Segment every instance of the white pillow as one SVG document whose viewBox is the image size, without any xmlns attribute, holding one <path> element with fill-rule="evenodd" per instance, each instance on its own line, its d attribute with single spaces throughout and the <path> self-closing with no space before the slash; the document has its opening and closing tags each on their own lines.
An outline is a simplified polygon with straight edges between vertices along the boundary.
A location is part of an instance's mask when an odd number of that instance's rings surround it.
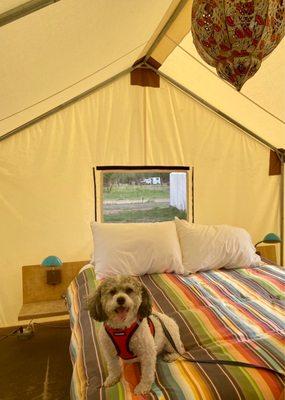
<svg viewBox="0 0 285 400">
<path fill-rule="evenodd" d="M 255 252 L 255 248 L 251 240 L 249 233 L 244 229 L 226 225 L 206 225 L 192 224 L 184 220 L 180 220 L 176 218 L 175 221 L 181 248 L 182 256 L 182 261 L 185 271 L 192 273 L 199 271 L 203 271 L 222 268 L 238 268 L 259 265 L 261 261 L 260 257 Z"/>
<path fill-rule="evenodd" d="M 93 235 L 94 247 L 94 259 L 96 271 L 96 276 L 100 279 L 107 276 L 120 274 L 131 275 L 138 275 L 169 272 L 184 274 L 182 262 L 181 253 L 174 220 L 166 222 L 148 223 L 104 223 L 92 222 L 91 225 Z"/>
</svg>

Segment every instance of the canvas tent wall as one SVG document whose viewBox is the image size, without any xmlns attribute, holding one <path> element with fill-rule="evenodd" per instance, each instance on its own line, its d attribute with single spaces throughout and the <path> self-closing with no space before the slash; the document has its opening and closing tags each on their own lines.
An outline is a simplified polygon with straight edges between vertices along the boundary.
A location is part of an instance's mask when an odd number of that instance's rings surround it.
<svg viewBox="0 0 285 400">
<path fill-rule="evenodd" d="M 130 85 L 129 73 L 76 102 L 2 141 L 0 147 L 1 169 L 1 217 L 1 264 L 0 317 L 2 326 L 15 323 L 21 304 L 21 265 L 38 264 L 49 254 L 55 254 L 65 261 L 88 259 L 92 250 L 92 243 L 89 225 L 93 217 L 94 203 L 92 173 L 92 167 L 98 165 L 187 165 L 195 167 L 195 222 L 210 224 L 226 223 L 246 228 L 256 242 L 271 230 L 280 234 L 280 176 L 268 176 L 269 149 L 191 98 L 164 79 L 160 83 L 160 88 L 145 88 Z"/>
<path fill-rule="evenodd" d="M 21 265 L 40 263 L 48 254 L 56 254 L 65 261 L 89 259 L 92 246 L 89 225 L 94 210 L 92 168 L 97 165 L 187 165 L 195 167 L 195 221 L 202 223 L 227 223 L 246 227 L 257 242 L 269 231 L 280 233 L 284 227 L 280 224 L 281 197 L 285 185 L 281 181 L 281 175 L 268 176 L 269 148 L 285 148 L 284 120 L 285 100 L 283 65 L 285 61 L 284 40 L 241 93 L 237 93 L 205 67 L 191 44 L 190 23 L 191 0 L 123 0 L 119 2 L 112 0 L 61 0 L 0 28 L 0 184 L 0 325 L 15 324 L 21 304 Z M 154 58 L 161 65 L 159 73 L 168 75 L 160 80 L 160 88 L 144 88 L 130 85 L 129 72 L 136 61 L 146 55 Z M 187 91 L 205 100 L 269 143 L 269 147 L 254 139 L 192 98 Z M 11 0 L 2 0 L 0 7 L 0 14 L 6 9 Z M 13 5 L 24 3 L 24 0 L 14 0 Z M 168 79 L 176 81 L 178 85 L 172 85 Z"/>
</svg>

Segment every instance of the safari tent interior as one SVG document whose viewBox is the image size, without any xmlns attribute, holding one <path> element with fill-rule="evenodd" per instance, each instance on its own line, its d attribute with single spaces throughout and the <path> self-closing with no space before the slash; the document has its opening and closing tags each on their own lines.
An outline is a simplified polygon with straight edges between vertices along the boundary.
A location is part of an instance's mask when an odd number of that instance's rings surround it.
<svg viewBox="0 0 285 400">
<path fill-rule="evenodd" d="M 284 238 L 285 178 L 284 174 L 285 146 L 285 40 L 281 41 L 271 54 L 263 60 L 260 68 L 239 91 L 218 75 L 215 68 L 204 61 L 194 45 L 191 23 L 192 0 L 0 0 L 0 175 L 0 399 L 143 399 L 246 399 L 283 399 L 284 337 Z M 211 359 L 230 359 L 271 367 L 275 372 L 239 366 L 196 364 L 179 360 L 169 364 L 158 360 L 154 384 L 149 394 L 134 395 L 137 373 L 124 368 L 125 379 L 110 388 L 103 386 L 106 368 L 98 346 L 87 349 L 86 344 L 100 324 L 91 320 L 83 300 L 95 290 L 96 263 L 91 261 L 95 239 L 89 225 L 96 219 L 99 225 L 114 225 L 103 221 L 103 173 L 149 172 L 146 176 L 163 176 L 163 172 L 187 171 L 187 225 L 226 226 L 242 228 L 250 235 L 251 245 L 262 256 L 260 267 L 196 272 L 188 276 L 164 273 L 138 277 L 154 297 L 155 308 L 176 318 L 186 349 L 193 358 L 205 358 L 204 349 Z M 51 269 L 43 266 L 43 260 L 52 255 L 60 262 L 61 282 L 47 283 L 46 276 Z M 172 306 L 171 311 L 155 297 L 166 286 Z M 227 297 L 213 300 L 218 285 L 221 297 L 239 292 L 244 300 L 231 303 Z M 217 337 L 213 321 L 219 316 L 224 325 L 223 335 Z M 196 289 L 194 301 L 174 280 Z M 196 348 L 182 325 L 187 320 L 188 327 L 195 337 Z M 217 307 L 216 315 L 199 317 L 202 308 L 212 312 Z M 269 234 L 278 239 L 257 246 Z M 284 1 L 270 1 L 280 4 L 284 27 Z M 234 322 L 243 316 L 246 322 L 240 328 Z M 241 0 L 239 4 L 260 3 L 257 1 Z M 213 342 L 209 343 L 207 332 L 212 332 Z M 211 0 L 212 6 L 225 1 Z M 89 373 L 83 368 L 90 362 Z M 205 256 L 212 246 L 204 248 Z M 144 181 L 145 190 L 151 185 Z"/>
</svg>

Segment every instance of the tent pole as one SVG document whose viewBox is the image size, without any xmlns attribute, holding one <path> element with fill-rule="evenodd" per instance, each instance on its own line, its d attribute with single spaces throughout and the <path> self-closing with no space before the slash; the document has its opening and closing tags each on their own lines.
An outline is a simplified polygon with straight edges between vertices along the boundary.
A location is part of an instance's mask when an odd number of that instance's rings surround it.
<svg viewBox="0 0 285 400">
<path fill-rule="evenodd" d="M 96 173 L 95 168 L 94 166 L 92 170 L 93 172 L 93 182 L 94 188 L 93 186 L 94 192 L 94 220 L 97 221 L 97 195 L 96 178 Z"/>
<path fill-rule="evenodd" d="M 280 247 L 280 265 L 282 266 L 284 262 L 284 245 L 285 247 L 284 241 L 285 237 L 284 236 L 284 228 L 285 230 L 284 223 L 284 204 L 285 200 L 284 196 L 285 184 L 285 180 L 284 167 L 285 157 L 283 153 L 283 157 L 281 159 L 281 177 L 280 192 L 281 190 L 280 197 L 281 204 L 280 207 L 280 236 L 281 240 Z"/>
<path fill-rule="evenodd" d="M 148 50 L 146 55 L 145 56 L 146 59 L 148 59 L 156 48 L 164 36 L 166 32 L 171 26 L 187 3 L 189 1 L 187 0 L 180 0 L 180 1 L 176 8 L 171 16 L 152 44 Z"/>
<path fill-rule="evenodd" d="M 38 122 L 47 117 L 57 112 L 62 109 L 63 109 L 79 100 L 80 100 L 101 88 L 107 85 L 112 82 L 118 78 L 127 74 L 133 70 L 133 67 L 129 67 L 116 75 L 104 81 L 71 99 L 50 110 L 45 113 L 40 115 L 24 124 L 1 136 L 0 137 L 0 142 L 23 130 Z"/>
<path fill-rule="evenodd" d="M 5 12 L 0 14 L 0 27 L 10 23 L 28 15 L 45 7 L 55 3 L 59 1 L 60 0 L 30 0 L 28 1 L 23 3 Z"/>
</svg>

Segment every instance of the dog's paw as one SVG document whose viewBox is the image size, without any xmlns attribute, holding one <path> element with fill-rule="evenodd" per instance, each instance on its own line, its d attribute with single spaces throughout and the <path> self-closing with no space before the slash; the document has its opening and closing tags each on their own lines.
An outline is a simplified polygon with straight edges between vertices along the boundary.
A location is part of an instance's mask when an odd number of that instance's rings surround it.
<svg viewBox="0 0 285 400">
<path fill-rule="evenodd" d="M 113 386 L 114 385 L 118 382 L 120 381 L 120 376 L 113 376 L 109 375 L 104 382 L 104 386 L 107 387 Z"/>
<path fill-rule="evenodd" d="M 172 362 L 176 361 L 179 357 L 179 354 L 175 352 L 173 353 L 165 353 L 162 358 L 163 358 L 164 361 L 168 362 Z"/>
<path fill-rule="evenodd" d="M 134 392 L 135 395 L 141 395 L 149 393 L 151 389 L 151 384 L 147 384 L 140 382 L 142 383 L 140 383 L 135 387 Z"/>
</svg>

